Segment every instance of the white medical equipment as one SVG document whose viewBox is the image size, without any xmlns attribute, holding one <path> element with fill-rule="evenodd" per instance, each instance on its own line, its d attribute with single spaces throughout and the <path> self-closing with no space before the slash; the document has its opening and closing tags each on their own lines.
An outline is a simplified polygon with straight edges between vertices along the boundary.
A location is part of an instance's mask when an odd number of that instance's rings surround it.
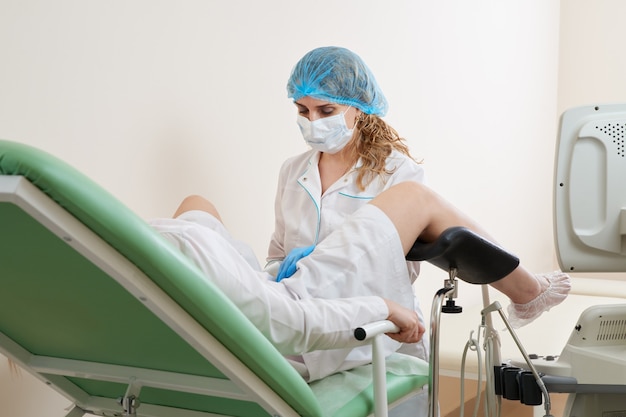
<svg viewBox="0 0 626 417">
<path fill-rule="evenodd" d="M 564 272 L 626 272 L 626 103 L 576 107 L 562 114 L 556 156 L 554 194 L 554 216 L 558 261 Z M 563 416 L 572 417 L 626 417 L 626 303 L 592 306 L 581 313 L 566 345 L 559 356 L 532 357 L 530 366 L 541 375 L 541 380 L 548 392 L 569 393 Z M 526 361 L 514 361 L 499 369 L 499 376 L 508 380 L 501 381 L 500 392 L 505 398 L 523 395 L 522 381 Z M 507 382 L 518 391 L 507 394 Z"/>
</svg>

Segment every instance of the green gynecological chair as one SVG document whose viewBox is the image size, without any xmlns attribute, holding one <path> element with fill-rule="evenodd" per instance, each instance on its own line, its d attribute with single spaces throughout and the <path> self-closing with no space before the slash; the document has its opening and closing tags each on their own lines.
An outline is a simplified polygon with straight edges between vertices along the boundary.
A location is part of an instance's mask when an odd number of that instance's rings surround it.
<svg viewBox="0 0 626 417">
<path fill-rule="evenodd" d="M 73 405 L 66 415 L 202 417 L 215 416 L 255 417 L 266 416 L 354 417 L 373 415 L 375 407 L 373 385 L 355 390 L 347 383 L 350 372 L 338 374 L 308 385 L 274 347 L 218 289 L 203 277 L 199 270 L 135 214 L 103 189 L 67 164 L 44 152 L 15 142 L 0 141 L 0 323 L 0 352 L 71 401 Z M 429 382 L 428 363 L 421 373 L 407 374 L 388 371 L 395 365 L 388 362 L 384 407 L 401 401 Z M 391 355 L 397 369 L 406 369 L 402 362 L 416 359 Z M 353 372 L 372 372 L 366 367 Z M 330 400 L 342 398 L 339 404 Z"/>
</svg>

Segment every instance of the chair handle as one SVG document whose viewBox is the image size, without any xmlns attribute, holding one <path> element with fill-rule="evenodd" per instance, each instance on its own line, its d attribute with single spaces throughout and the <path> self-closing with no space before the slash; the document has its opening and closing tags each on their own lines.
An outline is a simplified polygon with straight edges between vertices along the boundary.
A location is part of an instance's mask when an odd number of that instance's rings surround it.
<svg viewBox="0 0 626 417">
<path fill-rule="evenodd" d="M 354 335 L 357 340 L 361 341 L 368 340 L 380 334 L 389 333 L 397 333 L 401 330 L 394 323 L 388 320 L 382 320 L 380 321 L 372 322 L 357 328 L 354 331 Z"/>
</svg>

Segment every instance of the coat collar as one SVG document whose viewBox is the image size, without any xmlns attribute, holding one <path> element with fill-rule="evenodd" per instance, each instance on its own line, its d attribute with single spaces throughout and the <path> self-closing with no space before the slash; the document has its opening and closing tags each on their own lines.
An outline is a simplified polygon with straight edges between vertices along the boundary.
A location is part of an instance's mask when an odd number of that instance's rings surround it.
<svg viewBox="0 0 626 417">
<path fill-rule="evenodd" d="M 306 167 L 302 174 L 298 178 L 298 183 L 308 192 L 310 196 L 316 200 L 321 197 L 321 182 L 318 165 L 319 163 L 321 152 L 315 150 L 311 150 L 311 154 Z M 338 191 L 348 186 L 356 180 L 356 170 L 362 165 L 362 161 L 360 158 L 355 165 L 343 176 L 330 186 L 326 192 L 326 194 Z"/>
</svg>

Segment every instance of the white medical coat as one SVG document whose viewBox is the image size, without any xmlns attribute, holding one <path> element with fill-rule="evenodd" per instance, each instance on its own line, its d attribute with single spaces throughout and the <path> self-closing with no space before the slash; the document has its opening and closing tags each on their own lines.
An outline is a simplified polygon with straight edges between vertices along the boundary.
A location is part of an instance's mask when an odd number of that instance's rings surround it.
<svg viewBox="0 0 626 417">
<path fill-rule="evenodd" d="M 280 171 L 275 202 L 275 228 L 269 247 L 267 260 L 282 260 L 293 248 L 316 244 L 334 230 L 359 208 L 390 187 L 404 181 L 424 182 L 424 171 L 421 165 L 396 150 L 387 158 L 386 168 L 394 173 L 384 178 L 378 176 L 361 192 L 356 183 L 357 174 L 356 169 L 361 163 L 360 161 L 345 175 L 329 187 L 322 196 L 321 189 L 321 181 L 318 168 L 320 152 L 312 150 L 286 160 Z M 419 262 L 410 263 L 411 279 L 415 279 L 419 270 Z"/>
<path fill-rule="evenodd" d="M 377 177 L 361 191 L 356 184 L 357 173 L 356 168 L 361 165 L 361 160 L 345 175 L 329 187 L 322 196 L 321 189 L 321 181 L 318 168 L 320 152 L 312 150 L 286 160 L 281 168 L 278 183 L 275 204 L 275 228 L 268 250 L 268 261 L 281 260 L 294 248 L 316 244 L 325 239 L 359 208 L 366 204 L 385 190 L 398 183 L 407 181 L 424 182 L 424 171 L 421 165 L 398 151 L 393 151 L 387 159 L 386 168 L 392 174 Z M 423 314 L 413 293 L 411 285 L 419 275 L 419 262 L 407 262 L 406 271 L 400 276 L 376 276 L 370 275 L 360 281 L 347 283 L 326 274 L 315 274 L 307 277 L 306 284 L 289 279 L 283 280 L 284 284 L 301 297 L 311 296 L 325 298 L 331 298 L 370 294 L 388 298 L 416 311 L 423 323 Z M 401 351 L 426 359 L 428 355 L 427 340 L 420 343 L 403 347 Z M 367 352 L 354 353 L 356 359 Z"/>
</svg>

